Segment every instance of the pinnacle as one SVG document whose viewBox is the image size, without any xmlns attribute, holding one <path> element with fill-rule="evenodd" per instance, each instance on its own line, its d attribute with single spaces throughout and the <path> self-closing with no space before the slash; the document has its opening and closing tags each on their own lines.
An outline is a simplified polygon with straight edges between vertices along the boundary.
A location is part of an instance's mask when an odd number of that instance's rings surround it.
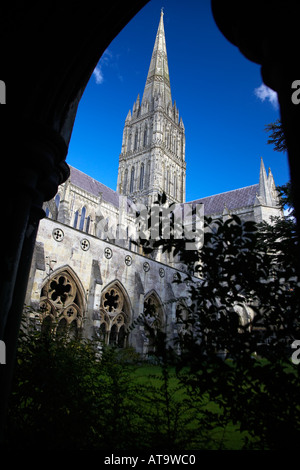
<svg viewBox="0 0 300 470">
<path fill-rule="evenodd" d="M 164 105 L 166 106 L 170 103 L 172 103 L 169 74 L 167 55 L 165 35 L 163 17 L 164 13 L 162 8 L 154 46 L 145 86 L 142 103 L 146 101 L 151 103 L 155 96 L 160 94 L 162 97 Z"/>
</svg>

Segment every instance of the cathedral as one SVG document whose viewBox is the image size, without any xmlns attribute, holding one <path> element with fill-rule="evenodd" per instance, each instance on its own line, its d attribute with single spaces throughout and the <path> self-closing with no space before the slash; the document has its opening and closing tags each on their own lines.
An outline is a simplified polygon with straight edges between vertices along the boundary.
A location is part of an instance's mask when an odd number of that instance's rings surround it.
<svg viewBox="0 0 300 470">
<path fill-rule="evenodd" d="M 130 346 L 143 355 L 151 352 L 154 348 L 153 339 L 144 325 L 147 320 L 153 331 L 164 331 L 169 339 L 177 336 L 176 315 L 188 306 L 189 298 L 186 285 L 172 282 L 180 275 L 186 273 L 186 267 L 175 257 L 158 249 L 149 255 L 145 255 L 137 242 L 136 207 L 151 207 L 160 193 L 166 193 L 168 204 L 172 203 L 185 207 L 197 204 L 203 207 L 204 215 L 217 219 L 236 214 L 243 220 L 268 221 L 270 217 L 281 214 L 274 181 L 271 171 L 267 174 L 262 160 L 257 184 L 192 201 L 186 202 L 185 197 L 186 172 L 185 151 L 185 128 L 176 103 L 172 101 L 163 16 L 162 11 L 142 98 L 138 97 L 125 119 L 116 190 L 111 189 L 75 168 L 70 167 L 70 178 L 59 189 L 54 199 L 44 204 L 46 216 L 40 223 L 31 268 L 25 304 L 30 307 L 30 315 L 42 324 L 50 324 L 57 330 L 68 330 L 72 335 L 80 331 L 87 338 L 97 337 L 107 344 L 113 344 L 122 347 Z M 202 282 L 197 277 L 194 282 Z M 145 321 L 139 321 L 142 315 Z"/>
</svg>

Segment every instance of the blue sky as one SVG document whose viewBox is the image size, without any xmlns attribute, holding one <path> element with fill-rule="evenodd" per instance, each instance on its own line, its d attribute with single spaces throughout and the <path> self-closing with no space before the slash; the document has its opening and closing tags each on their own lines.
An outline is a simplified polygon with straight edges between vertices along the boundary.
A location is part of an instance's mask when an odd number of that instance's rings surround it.
<svg viewBox="0 0 300 470">
<path fill-rule="evenodd" d="M 67 162 L 110 187 L 116 190 L 118 164 L 125 118 L 137 97 L 138 93 L 142 96 L 149 66 L 162 6 L 164 7 L 164 20 L 172 96 L 176 103 L 185 126 L 187 175 L 186 180 L 186 197 L 187 201 L 258 183 L 261 156 L 268 172 L 270 166 L 277 186 L 289 181 L 287 155 L 273 151 L 272 146 L 267 144 L 268 136 L 264 129 L 265 125 L 274 121 L 280 116 L 275 95 L 262 86 L 260 66 L 249 61 L 220 33 L 213 19 L 209 0 L 151 0 L 131 21 L 113 41 L 103 55 L 81 99 L 69 148 Z"/>
</svg>

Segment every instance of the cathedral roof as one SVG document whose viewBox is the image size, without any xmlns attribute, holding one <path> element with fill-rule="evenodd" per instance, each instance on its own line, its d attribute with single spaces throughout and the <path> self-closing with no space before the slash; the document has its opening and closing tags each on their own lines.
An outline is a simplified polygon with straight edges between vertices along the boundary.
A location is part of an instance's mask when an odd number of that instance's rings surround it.
<svg viewBox="0 0 300 470">
<path fill-rule="evenodd" d="M 206 215 L 222 214 L 225 208 L 230 211 L 245 207 L 249 207 L 254 205 L 256 197 L 259 192 L 259 184 L 255 184 L 250 186 L 198 199 L 190 202 L 197 203 L 204 203 L 204 211 Z M 70 166 L 71 173 L 70 178 L 72 184 L 96 196 L 102 193 L 103 200 L 119 208 L 119 194 L 115 191 L 98 181 L 77 169 Z"/>
<path fill-rule="evenodd" d="M 119 197 L 118 193 L 105 185 L 77 169 L 71 166 L 70 167 L 70 177 L 71 183 L 80 188 L 94 195 L 95 196 L 99 196 L 100 193 L 102 193 L 102 197 L 104 201 L 109 203 L 115 206 L 115 207 L 119 207 Z"/>
<path fill-rule="evenodd" d="M 230 191 L 195 200 L 189 202 L 198 203 L 204 203 L 204 214 L 207 216 L 217 214 L 223 214 L 224 208 L 230 211 L 245 207 L 249 207 L 254 205 L 256 197 L 259 191 L 259 184 L 253 185 Z"/>
</svg>

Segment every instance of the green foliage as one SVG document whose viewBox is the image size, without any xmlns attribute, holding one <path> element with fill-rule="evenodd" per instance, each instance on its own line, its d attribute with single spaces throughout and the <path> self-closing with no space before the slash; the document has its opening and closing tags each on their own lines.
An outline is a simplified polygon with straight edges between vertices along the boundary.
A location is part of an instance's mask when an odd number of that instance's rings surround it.
<svg viewBox="0 0 300 470">
<path fill-rule="evenodd" d="M 182 261 L 190 268 L 190 274 L 179 278 L 176 282 L 188 282 L 191 302 L 184 318 L 177 318 L 182 332 L 179 337 L 178 375 L 185 387 L 189 387 L 198 404 L 204 397 L 217 404 L 222 412 L 221 420 L 224 426 L 230 423 L 236 424 L 242 433 L 247 431 L 246 447 L 264 449 L 295 449 L 300 438 L 300 409 L 297 397 L 300 391 L 299 378 L 299 367 L 291 362 L 293 340 L 300 338 L 299 323 L 299 246 L 293 217 L 273 219 L 272 224 L 262 223 L 259 227 L 253 222 L 243 222 L 235 215 L 225 220 L 205 219 L 204 246 L 200 251 L 185 251 L 185 240 L 164 239 L 162 235 L 154 241 L 148 240 L 141 241 L 148 252 L 159 246 L 180 256 Z M 193 272 L 200 277 L 195 279 Z M 283 194 L 288 190 L 283 187 Z"/>
<path fill-rule="evenodd" d="M 273 145 L 275 151 L 282 152 L 287 152 L 287 146 L 282 124 L 280 119 L 278 119 L 273 123 L 271 123 L 265 126 L 265 131 L 270 133 L 267 143 Z M 280 200 L 280 204 L 282 209 L 286 208 L 290 209 L 290 215 L 295 216 L 292 190 L 291 181 L 287 182 L 287 183 L 276 188 L 279 194 Z"/>
<path fill-rule="evenodd" d="M 294 205 L 293 200 L 292 189 L 291 182 L 287 182 L 286 184 L 279 186 L 276 187 L 277 190 L 279 195 L 280 205 L 283 211 L 285 208 L 289 209 L 289 216 L 291 217 L 295 217 Z"/>
<path fill-rule="evenodd" d="M 147 384 L 144 385 L 142 395 L 140 385 L 137 389 L 137 395 L 139 398 L 139 407 L 144 419 L 144 430 L 146 431 L 149 449 L 168 451 L 180 450 L 207 449 L 209 446 L 213 446 L 213 439 L 210 433 L 213 428 L 219 423 L 219 416 L 217 412 L 208 410 L 207 406 L 207 402 L 201 404 L 198 398 L 192 399 L 187 388 L 180 382 L 167 364 L 162 364 L 161 373 L 147 376 Z"/>
<path fill-rule="evenodd" d="M 265 126 L 265 130 L 270 133 L 270 136 L 267 142 L 269 144 L 275 145 L 274 146 L 274 150 L 280 152 L 284 152 L 288 149 L 287 148 L 285 137 L 282 126 L 281 120 L 277 119 L 274 123 L 269 124 Z"/>
<path fill-rule="evenodd" d="M 142 362 L 132 350 L 120 350 L 109 347 L 102 347 L 101 360 L 97 359 L 94 342 L 75 339 L 71 340 L 61 335 L 56 337 L 51 331 L 41 332 L 23 328 L 20 335 L 16 370 L 10 404 L 6 437 L 6 445 L 7 449 L 40 450 L 107 450 L 119 451 L 156 449 L 175 450 L 190 448 L 203 448 L 205 442 L 210 439 L 205 430 L 205 422 L 203 416 L 199 416 L 199 408 L 192 404 L 185 389 L 169 371 L 168 367 L 163 367 L 160 374 L 151 377 L 147 376 L 147 380 L 141 383 L 136 379 L 135 364 Z M 209 428 L 213 425 L 210 419 Z"/>
<path fill-rule="evenodd" d="M 207 220 L 204 246 L 198 256 L 202 280 L 191 286 L 192 304 L 186 324 L 187 333 L 181 339 L 182 359 L 181 367 L 186 371 L 181 377 L 185 384 L 189 384 L 199 396 L 206 394 L 222 408 L 224 418 L 240 425 L 241 431 L 247 430 L 253 439 L 250 445 L 257 448 L 282 449 L 295 448 L 300 436 L 300 409 L 297 397 L 300 391 L 299 380 L 299 369 L 289 361 L 292 354 L 291 345 L 294 339 L 300 338 L 299 323 L 299 289 L 297 260 L 299 252 L 295 226 L 291 220 L 277 219 L 270 225 L 263 223 L 258 230 L 254 223 L 240 221 L 238 217 L 234 216 L 224 222 Z M 245 313 L 251 307 L 252 315 L 242 322 L 236 306 L 244 308 Z"/>
<path fill-rule="evenodd" d="M 68 340 L 62 336 L 54 336 L 49 332 L 45 333 L 22 331 L 19 340 L 18 356 L 9 412 L 7 439 L 9 448 L 37 449 L 95 449 L 126 448 L 128 441 L 135 439 L 138 434 L 138 425 L 130 418 L 134 410 L 134 398 L 131 393 L 128 380 L 129 370 L 125 362 L 118 358 L 115 349 L 103 348 L 101 361 L 97 360 L 94 344 L 88 341 Z"/>
</svg>

